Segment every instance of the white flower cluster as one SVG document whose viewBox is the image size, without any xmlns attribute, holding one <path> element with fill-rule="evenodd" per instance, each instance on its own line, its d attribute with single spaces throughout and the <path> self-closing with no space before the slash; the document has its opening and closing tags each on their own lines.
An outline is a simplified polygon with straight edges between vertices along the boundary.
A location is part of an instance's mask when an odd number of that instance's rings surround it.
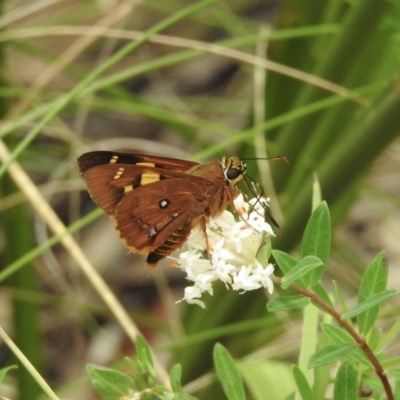
<svg viewBox="0 0 400 400">
<path fill-rule="evenodd" d="M 206 230 L 209 248 L 208 253 L 210 257 L 208 260 L 206 240 L 204 233 L 201 229 L 194 229 L 188 239 L 187 243 L 189 250 L 180 254 L 178 262 L 179 267 L 186 273 L 188 279 L 195 284 L 185 288 L 183 300 L 191 304 L 197 304 L 204 308 L 204 304 L 200 299 L 204 291 L 213 294 L 212 282 L 222 280 L 229 289 L 246 291 L 265 287 L 269 293 L 273 293 L 273 284 L 270 276 L 275 268 L 269 263 L 265 268 L 256 258 L 259 248 L 269 239 L 268 235 L 274 235 L 271 227 L 264 219 L 264 207 L 268 205 L 267 200 L 258 197 L 246 202 L 241 194 L 234 202 L 235 208 L 242 216 L 237 222 L 232 213 L 225 211 L 218 217 L 209 221 Z"/>
</svg>

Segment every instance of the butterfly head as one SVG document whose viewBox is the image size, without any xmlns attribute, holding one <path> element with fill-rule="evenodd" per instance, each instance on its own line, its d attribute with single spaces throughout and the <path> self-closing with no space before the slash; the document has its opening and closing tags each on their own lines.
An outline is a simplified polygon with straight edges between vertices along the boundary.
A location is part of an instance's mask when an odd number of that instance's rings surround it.
<svg viewBox="0 0 400 400">
<path fill-rule="evenodd" d="M 237 157 L 233 156 L 231 157 L 224 157 L 222 161 L 222 165 L 224 173 L 225 178 L 229 181 L 231 187 L 236 186 L 238 182 L 239 182 L 243 179 L 247 169 L 247 164 Z"/>
</svg>

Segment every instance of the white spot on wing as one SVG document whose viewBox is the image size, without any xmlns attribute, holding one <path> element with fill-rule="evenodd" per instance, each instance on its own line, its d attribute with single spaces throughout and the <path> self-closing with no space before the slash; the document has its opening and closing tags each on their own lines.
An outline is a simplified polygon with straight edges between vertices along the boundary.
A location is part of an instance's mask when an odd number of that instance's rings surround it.
<svg viewBox="0 0 400 400">
<path fill-rule="evenodd" d="M 157 231 L 155 227 L 151 227 L 150 232 L 149 230 L 148 236 L 151 237 L 155 236 L 157 233 Z"/>
<path fill-rule="evenodd" d="M 159 204 L 160 208 L 164 209 L 165 208 L 168 206 L 169 202 L 167 199 L 164 199 L 160 201 Z"/>
</svg>

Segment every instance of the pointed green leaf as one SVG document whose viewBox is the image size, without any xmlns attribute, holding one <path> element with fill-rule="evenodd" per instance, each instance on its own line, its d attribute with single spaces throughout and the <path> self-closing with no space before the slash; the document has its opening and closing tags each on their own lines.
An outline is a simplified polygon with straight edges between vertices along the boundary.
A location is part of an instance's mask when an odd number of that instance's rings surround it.
<svg viewBox="0 0 400 400">
<path fill-rule="evenodd" d="M 310 303 L 310 299 L 300 295 L 293 296 L 289 296 L 271 299 L 267 304 L 267 308 L 269 312 L 283 311 L 295 309 L 302 308 Z"/>
<path fill-rule="evenodd" d="M 153 362 L 150 348 L 148 344 L 144 338 L 142 336 L 138 335 L 136 339 L 136 346 L 137 356 L 138 360 L 139 360 L 144 363 L 148 363 L 149 365 L 153 366 Z"/>
<path fill-rule="evenodd" d="M 143 381 L 140 386 L 152 387 L 157 384 L 157 375 L 156 371 L 154 367 L 153 360 L 150 347 L 144 338 L 139 334 L 136 339 L 136 345 L 137 357 L 134 359 L 127 358 L 127 360 L 132 366 L 135 377 L 140 376 Z"/>
<path fill-rule="evenodd" d="M 303 236 L 301 253 L 303 258 L 307 256 L 317 256 L 322 262 L 324 265 L 317 269 L 305 279 L 306 286 L 313 286 L 319 281 L 324 271 L 329 255 L 331 243 L 331 226 L 329 210 L 326 202 L 321 202 L 313 212 L 308 222 Z"/>
<path fill-rule="evenodd" d="M 323 265 L 322 261 L 318 257 L 312 256 L 307 256 L 302 259 L 299 263 L 286 274 L 283 276 L 281 285 L 283 289 L 287 288 L 293 283 L 297 281 L 301 278 L 308 274 L 313 270 Z"/>
<path fill-rule="evenodd" d="M 385 290 L 386 288 L 388 276 L 388 271 L 386 261 L 386 255 L 384 252 L 380 252 L 370 264 L 364 273 L 360 286 L 358 298 L 358 304 L 362 303 L 367 299 L 376 294 Z M 374 305 L 358 316 L 358 325 L 360 333 L 366 335 L 372 327 L 379 313 L 379 305 Z"/>
<path fill-rule="evenodd" d="M 331 226 L 329 210 L 325 201 L 318 205 L 311 215 L 306 227 L 303 237 L 301 250 L 302 252 L 302 257 L 313 255 L 320 258 L 325 265 L 328 260 L 331 242 Z"/>
<path fill-rule="evenodd" d="M 335 382 L 334 391 L 334 400 L 359 400 L 358 391 L 358 387 L 357 374 L 356 370 L 352 366 L 350 362 L 344 361 L 338 371 Z"/>
<path fill-rule="evenodd" d="M 354 343 L 354 339 L 343 329 L 337 326 L 325 323 L 322 323 L 321 326 L 322 330 L 326 336 L 333 344 L 346 343 Z"/>
<path fill-rule="evenodd" d="M 324 333 L 328 339 L 332 344 L 354 344 L 354 339 L 343 329 L 337 326 L 329 324 L 323 323 L 322 322 L 321 327 Z M 359 348 L 351 354 L 351 357 L 364 365 L 369 366 L 371 362 Z"/>
<path fill-rule="evenodd" d="M 10 371 L 12 369 L 17 369 L 19 368 L 15 365 L 10 366 L 6 367 L 0 369 L 0 387 L 1 385 L 3 380 L 8 371 Z"/>
<path fill-rule="evenodd" d="M 342 315 L 342 319 L 349 319 L 362 313 L 374 307 L 384 301 L 394 296 L 399 294 L 399 291 L 395 290 L 385 290 L 375 294 L 357 305 L 346 313 Z"/>
<path fill-rule="evenodd" d="M 278 250 L 272 250 L 272 254 L 281 271 L 285 274 L 289 272 L 291 269 L 295 267 L 298 262 L 298 261 L 288 254 L 282 251 Z"/>
<path fill-rule="evenodd" d="M 233 359 L 227 350 L 221 344 L 217 343 L 214 347 L 213 354 L 213 358 L 216 370 L 217 375 L 222 385 L 225 394 L 229 400 L 245 400 L 245 394 L 243 382 Z"/>
<path fill-rule="evenodd" d="M 314 211 L 317 207 L 322 201 L 321 186 L 316 173 L 314 173 L 313 176 L 312 195 L 312 210 Z"/>
<path fill-rule="evenodd" d="M 170 377 L 171 386 L 174 392 L 181 392 L 182 388 L 181 387 L 181 379 L 182 369 L 181 364 L 175 364 L 172 368 L 171 370 Z"/>
<path fill-rule="evenodd" d="M 133 377 L 119 371 L 111 369 L 90 364 L 87 364 L 86 368 L 91 384 L 93 387 L 104 400 L 114 400 L 128 394 L 134 390 L 138 390 L 136 383 Z"/>
<path fill-rule="evenodd" d="M 303 400 L 316 400 L 313 392 L 305 376 L 298 366 L 294 365 L 292 368 L 293 374 L 296 384 L 298 391 L 298 392 Z"/>
<path fill-rule="evenodd" d="M 358 347 L 356 344 L 339 344 L 337 345 L 328 346 L 324 348 L 317 351 L 310 357 L 308 367 L 313 368 L 323 365 L 329 364 L 340 360 L 354 352 Z"/>
</svg>

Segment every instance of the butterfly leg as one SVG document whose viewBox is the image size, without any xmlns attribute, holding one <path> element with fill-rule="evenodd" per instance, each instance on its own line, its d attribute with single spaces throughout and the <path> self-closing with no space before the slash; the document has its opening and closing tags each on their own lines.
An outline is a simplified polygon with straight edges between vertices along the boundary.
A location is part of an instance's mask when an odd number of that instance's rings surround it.
<svg viewBox="0 0 400 400">
<path fill-rule="evenodd" d="M 200 220 L 200 225 L 205 237 L 207 258 L 209 259 L 209 260 L 211 264 L 211 257 L 210 252 L 211 246 L 209 243 L 208 236 L 206 230 L 206 226 L 207 220 L 205 216 L 202 216 Z"/>
</svg>

